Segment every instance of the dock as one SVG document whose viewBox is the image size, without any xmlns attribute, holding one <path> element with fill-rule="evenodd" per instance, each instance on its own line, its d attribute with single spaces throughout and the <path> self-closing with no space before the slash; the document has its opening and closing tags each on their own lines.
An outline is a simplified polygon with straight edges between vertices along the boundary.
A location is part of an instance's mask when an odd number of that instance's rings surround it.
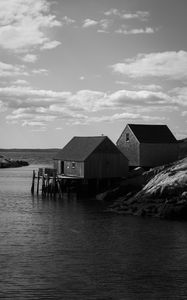
<svg viewBox="0 0 187 300">
<path fill-rule="evenodd" d="M 38 197 L 38 195 L 47 196 L 51 196 L 56 197 L 54 196 L 59 195 L 61 197 L 64 192 L 75 191 L 87 191 L 91 193 L 92 192 L 96 193 L 99 192 L 102 187 L 106 187 L 110 185 L 111 184 L 111 180 L 92 179 L 85 179 L 81 177 L 75 176 L 69 176 L 62 174 L 57 174 L 57 170 L 52 168 L 40 168 L 37 170 L 33 170 L 32 179 L 31 189 L 31 193 L 32 195 L 36 194 Z"/>
<path fill-rule="evenodd" d="M 82 178 L 74 176 L 59 175 L 57 174 L 57 170 L 52 168 L 39 168 L 38 171 L 34 170 L 33 171 L 32 179 L 31 192 L 32 196 L 36 193 L 38 196 L 40 193 L 44 196 L 54 196 L 57 194 L 62 195 L 63 192 L 67 191 L 68 187 L 73 186 L 79 181 L 79 182 L 83 180 Z"/>
</svg>

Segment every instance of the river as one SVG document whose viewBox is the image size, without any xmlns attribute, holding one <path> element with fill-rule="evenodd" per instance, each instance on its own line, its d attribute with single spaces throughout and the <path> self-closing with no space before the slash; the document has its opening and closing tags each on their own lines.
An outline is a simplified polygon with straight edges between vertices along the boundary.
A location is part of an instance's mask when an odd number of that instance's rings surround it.
<svg viewBox="0 0 187 300">
<path fill-rule="evenodd" d="M 79 198 L 74 194 L 64 194 L 62 199 L 45 199 L 30 195 L 32 169 L 40 166 L 31 165 L 26 167 L 11 169 L 0 169 L 0 299 L 68 299 L 72 300 L 77 299 L 81 300 L 98 299 L 114 300 L 157 299 L 187 299 L 187 223 L 166 221 L 152 218 L 128 217 L 104 212 L 103 204 L 92 199 Z"/>
</svg>

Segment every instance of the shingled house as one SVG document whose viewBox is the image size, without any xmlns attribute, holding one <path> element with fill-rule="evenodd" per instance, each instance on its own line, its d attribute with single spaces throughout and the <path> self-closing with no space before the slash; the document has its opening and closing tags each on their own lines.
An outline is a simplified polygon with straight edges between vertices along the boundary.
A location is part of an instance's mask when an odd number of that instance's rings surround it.
<svg viewBox="0 0 187 300">
<path fill-rule="evenodd" d="M 54 158 L 54 166 L 57 170 L 57 174 L 63 174 L 67 176 L 71 176 L 78 177 L 86 179 L 93 178 L 99 179 L 110 178 L 118 178 L 126 176 L 128 171 L 128 160 L 108 137 L 104 136 L 96 136 L 92 137 L 76 137 L 72 138 L 68 144 L 61 150 L 57 154 Z"/>
<path fill-rule="evenodd" d="M 178 159 L 178 144 L 176 139 L 172 133 L 166 125 L 154 125 L 132 124 L 127 124 L 127 125 L 119 138 L 117 142 L 117 146 L 124 154 L 128 158 L 129 162 L 129 166 L 135 167 L 139 166 L 144 167 L 153 167 L 172 162 Z"/>
</svg>

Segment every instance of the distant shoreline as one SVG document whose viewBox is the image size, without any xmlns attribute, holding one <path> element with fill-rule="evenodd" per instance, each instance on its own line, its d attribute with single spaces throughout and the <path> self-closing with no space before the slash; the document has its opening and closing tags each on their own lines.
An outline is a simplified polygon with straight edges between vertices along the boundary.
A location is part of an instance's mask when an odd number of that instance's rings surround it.
<svg viewBox="0 0 187 300">
<path fill-rule="evenodd" d="M 47 151 L 45 152 L 50 151 L 57 151 L 61 149 L 59 148 L 9 148 L 11 149 L 7 148 L 0 148 L 0 152 L 22 152 L 20 151 L 29 152 L 40 152 Z"/>
</svg>

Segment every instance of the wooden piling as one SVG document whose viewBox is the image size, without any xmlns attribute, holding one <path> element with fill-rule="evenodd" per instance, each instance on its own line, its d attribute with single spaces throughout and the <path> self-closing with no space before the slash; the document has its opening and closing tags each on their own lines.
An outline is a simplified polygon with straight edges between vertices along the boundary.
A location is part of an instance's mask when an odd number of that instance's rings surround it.
<svg viewBox="0 0 187 300">
<path fill-rule="evenodd" d="M 44 173 L 42 176 L 42 195 L 44 196 L 46 193 L 45 180 Z"/>
<path fill-rule="evenodd" d="M 47 173 L 46 186 L 46 192 L 48 196 L 50 192 L 50 181 L 49 176 Z"/>
<path fill-rule="evenodd" d="M 37 196 L 39 193 L 39 188 L 40 174 L 38 170 L 37 183 Z"/>
<path fill-rule="evenodd" d="M 58 190 L 60 197 L 62 197 L 62 191 L 60 183 L 58 179 L 57 180 L 57 184 Z"/>
<path fill-rule="evenodd" d="M 33 170 L 33 174 L 32 181 L 31 192 L 33 196 L 34 193 L 35 179 L 35 170 Z"/>
</svg>

